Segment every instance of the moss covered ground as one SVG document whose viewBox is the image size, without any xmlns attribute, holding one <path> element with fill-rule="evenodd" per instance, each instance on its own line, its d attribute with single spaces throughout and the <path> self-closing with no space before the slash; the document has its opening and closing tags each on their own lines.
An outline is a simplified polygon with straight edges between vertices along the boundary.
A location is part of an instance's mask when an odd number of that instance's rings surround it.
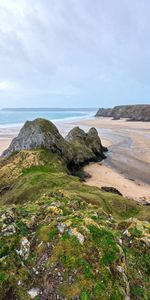
<svg viewBox="0 0 150 300">
<path fill-rule="evenodd" d="M 149 224 L 150 216 L 149 207 L 139 205 L 135 202 L 113 194 L 103 192 L 97 188 L 87 186 L 78 178 L 70 175 L 63 161 L 56 155 L 44 150 L 24 151 L 15 154 L 5 161 L 0 161 L 0 170 L 1 174 L 0 181 L 0 232 L 0 299 L 75 299 L 87 300 L 108 299 L 112 300 L 131 299 L 150 299 L 149 281 L 150 269 L 149 249 L 150 243 L 150 228 Z"/>
</svg>

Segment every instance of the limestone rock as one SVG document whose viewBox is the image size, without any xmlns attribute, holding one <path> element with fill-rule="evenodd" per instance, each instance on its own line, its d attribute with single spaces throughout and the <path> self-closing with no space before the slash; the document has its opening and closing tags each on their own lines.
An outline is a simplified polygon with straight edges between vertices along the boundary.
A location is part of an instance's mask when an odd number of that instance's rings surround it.
<svg viewBox="0 0 150 300">
<path fill-rule="evenodd" d="M 122 118 L 127 118 L 132 121 L 150 121 L 150 105 L 148 104 L 146 105 L 124 105 L 116 106 L 113 108 L 100 108 L 96 114 L 96 117 L 111 117 L 115 120 Z"/>
<path fill-rule="evenodd" d="M 33 299 L 37 296 L 38 296 L 40 292 L 39 288 L 33 288 L 29 290 L 28 293 L 31 298 L 32 299 Z"/>
<path fill-rule="evenodd" d="M 91 128 L 88 133 L 86 133 L 81 129 L 78 127 L 74 127 L 68 134 L 66 137 L 66 141 L 68 141 L 72 146 L 73 155 L 73 159 L 72 164 L 73 162 L 76 166 L 81 165 L 82 165 L 90 161 L 98 161 L 96 160 L 101 159 L 105 158 L 104 151 L 108 150 L 102 146 L 100 138 L 99 138 L 97 130 L 95 128 Z"/>
<path fill-rule="evenodd" d="M 3 223 L 2 232 L 4 236 L 9 236 L 15 234 L 16 232 L 15 224 L 8 225 L 8 227 L 5 223 L 4 225 Z"/>
<path fill-rule="evenodd" d="M 47 120 L 38 118 L 40 119 L 36 119 L 33 121 L 27 121 L 22 128 L 19 133 L 17 137 L 13 139 L 8 149 L 5 150 L 2 155 L 3 157 L 7 157 L 9 156 L 14 152 L 22 150 L 28 150 L 40 148 L 44 148 L 56 153 L 60 154 L 62 156 L 67 160 L 69 159 L 69 145 L 61 135 L 55 125 L 51 122 Z"/>
<path fill-rule="evenodd" d="M 68 230 L 69 235 L 72 236 L 76 237 L 80 244 L 83 245 L 85 239 L 83 235 L 84 234 L 82 234 L 79 232 L 78 231 L 76 228 L 72 228 Z"/>
<path fill-rule="evenodd" d="M 67 134 L 66 139 L 68 142 L 78 141 L 79 142 L 85 142 L 86 140 L 86 134 L 82 129 L 78 127 L 74 127 L 71 131 L 70 129 L 70 132 Z"/>
<path fill-rule="evenodd" d="M 27 260 L 28 256 L 29 258 L 30 250 L 30 243 L 26 237 L 23 237 L 21 240 L 21 246 L 19 251 L 16 252 L 20 255 L 23 260 Z"/>
<path fill-rule="evenodd" d="M 67 225 L 63 223 L 59 223 L 58 225 L 57 223 L 57 228 L 60 233 L 64 233 L 65 230 L 67 226 L 65 226 Z"/>
<path fill-rule="evenodd" d="M 102 146 L 101 141 L 95 128 L 91 128 L 88 133 L 86 133 L 78 127 L 73 128 L 67 135 L 66 139 L 63 138 L 54 124 L 48 120 L 38 118 L 33 121 L 27 121 L 22 128 L 16 138 L 14 138 L 9 147 L 3 152 L 2 157 L 8 157 L 15 152 L 23 150 L 31 150 L 43 148 L 60 155 L 60 157 L 64 159 L 68 167 L 68 168 L 72 165 L 79 167 L 90 161 L 96 161 L 105 158 L 104 152 L 107 149 Z"/>
</svg>

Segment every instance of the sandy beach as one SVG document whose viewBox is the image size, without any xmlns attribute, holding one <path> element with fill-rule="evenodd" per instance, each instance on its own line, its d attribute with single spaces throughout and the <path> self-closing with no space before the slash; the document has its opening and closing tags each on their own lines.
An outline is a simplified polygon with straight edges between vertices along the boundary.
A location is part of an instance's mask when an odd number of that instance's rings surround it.
<svg viewBox="0 0 150 300">
<path fill-rule="evenodd" d="M 134 182 L 126 178 L 121 174 L 115 170 L 109 167 L 102 164 L 97 163 L 93 163 L 88 165 L 83 169 L 92 176 L 91 177 L 87 179 L 86 184 L 93 186 L 96 186 L 100 188 L 103 186 L 115 187 L 117 189 L 122 193 L 124 197 L 131 199 L 133 198 L 134 200 L 139 201 L 143 199 L 144 201 L 144 199 L 149 201 L 150 199 L 150 186 L 146 184 Z"/>
<path fill-rule="evenodd" d="M 13 138 L 1 138 L 0 141 L 0 154 L 7 148 L 8 148 L 9 145 L 12 139 Z"/>
<path fill-rule="evenodd" d="M 91 178 L 87 179 L 86 184 L 99 187 L 106 186 L 112 186 L 118 189 L 125 197 L 132 198 L 138 201 L 142 199 L 146 199 L 150 201 L 150 122 L 128 122 L 125 120 L 113 120 L 109 118 L 94 118 L 94 119 L 74 121 L 75 122 L 65 122 L 63 126 L 59 124 L 58 128 L 64 136 L 73 126 L 77 125 L 81 127 L 85 130 L 87 130 L 91 127 L 96 127 L 98 131 L 104 146 L 108 147 L 107 158 L 101 163 L 90 164 L 85 167 L 85 171 L 91 175 Z M 8 147 L 13 137 L 17 135 L 20 128 L 5 129 L 0 129 L 0 154 Z"/>
<path fill-rule="evenodd" d="M 10 143 L 15 136 L 17 136 L 18 133 L 21 127 L 22 126 L 17 126 L 13 127 L 9 126 L 11 127 L 0 127 L 0 156 L 4 150 L 10 145 Z"/>
<path fill-rule="evenodd" d="M 91 178 L 87 179 L 87 184 L 98 187 L 107 186 L 111 186 L 117 188 L 125 197 L 132 198 L 138 201 L 142 199 L 150 200 L 150 122 L 128 122 L 124 119 L 120 120 L 113 120 L 110 118 L 95 118 L 90 120 L 86 120 L 73 123 L 87 129 L 92 126 L 96 127 L 104 145 L 108 147 L 107 158 L 100 164 L 96 163 L 87 165 L 84 170 L 91 175 Z"/>
</svg>

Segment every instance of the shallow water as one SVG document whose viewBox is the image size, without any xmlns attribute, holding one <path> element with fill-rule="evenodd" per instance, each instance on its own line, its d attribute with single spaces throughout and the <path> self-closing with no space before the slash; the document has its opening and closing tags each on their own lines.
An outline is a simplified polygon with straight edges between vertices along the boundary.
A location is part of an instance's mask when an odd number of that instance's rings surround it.
<svg viewBox="0 0 150 300">
<path fill-rule="evenodd" d="M 25 121 L 28 120 L 33 120 L 36 118 L 43 118 L 54 121 L 60 120 L 71 120 L 79 118 L 84 118 L 92 116 L 94 116 L 95 112 L 96 111 L 90 108 L 88 109 L 65 109 L 20 109 L 0 110 L 0 128 L 4 128 L 12 126 L 14 127 L 18 125 L 22 126 Z"/>
</svg>

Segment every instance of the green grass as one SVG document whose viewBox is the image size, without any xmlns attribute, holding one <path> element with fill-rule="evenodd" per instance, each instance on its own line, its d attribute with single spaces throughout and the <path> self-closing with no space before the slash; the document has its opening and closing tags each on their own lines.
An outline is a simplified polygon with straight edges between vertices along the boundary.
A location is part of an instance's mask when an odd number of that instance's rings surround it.
<svg viewBox="0 0 150 300">
<path fill-rule="evenodd" d="M 87 186 L 78 178 L 68 174 L 65 165 L 56 155 L 40 149 L 32 154 L 38 161 L 36 166 L 32 164 L 26 168 L 23 161 L 26 156 L 30 158 L 30 154 L 20 154 L 22 157 L 19 161 L 19 167 L 15 160 L 19 159 L 19 153 L 15 154 L 11 159 L 14 174 L 20 174 L 11 181 L 11 190 L 0 196 L 0 228 L 10 226 L 1 219 L 1 215 L 10 211 L 13 215 L 16 233 L 6 237 L 1 231 L 0 240 L 0 298 L 7 296 L 13 288 L 14 298 L 29 300 L 27 291 L 31 288 L 38 286 L 42 291 L 53 282 L 55 292 L 68 300 L 78 296 L 82 300 L 124 300 L 122 289 L 126 289 L 126 283 L 122 274 L 117 272 L 117 265 L 122 266 L 126 275 L 127 281 L 130 287 L 130 299 L 149 300 L 149 280 L 150 270 L 148 246 L 142 242 L 141 238 L 148 236 L 148 229 L 144 229 L 144 224 L 138 227 L 133 226 L 129 229 L 131 236 L 127 237 L 123 233 L 132 222 L 127 220 L 131 217 L 146 220 L 150 220 L 150 212 L 149 207 L 141 207 L 132 200 L 128 200 L 116 195 L 103 192 L 97 188 Z M 30 243 L 30 251 L 28 259 L 24 261 L 17 252 L 20 248 L 21 237 L 26 237 Z M 70 227 L 84 236 L 84 242 L 81 246 L 77 236 L 70 236 L 69 231 Z M 8 168 L 6 167 L 5 177 L 0 180 L 0 184 L 9 184 Z M 56 227 L 58 223 L 66 223 L 65 231 L 61 234 Z M 64 280 L 61 284 L 56 280 L 58 271 L 62 274 Z M 39 274 L 35 274 L 33 268 L 40 266 Z M 67 282 L 69 275 L 73 278 L 72 283 Z M 48 282 L 46 274 L 51 274 Z M 55 206 L 55 211 L 51 208 Z"/>
</svg>

